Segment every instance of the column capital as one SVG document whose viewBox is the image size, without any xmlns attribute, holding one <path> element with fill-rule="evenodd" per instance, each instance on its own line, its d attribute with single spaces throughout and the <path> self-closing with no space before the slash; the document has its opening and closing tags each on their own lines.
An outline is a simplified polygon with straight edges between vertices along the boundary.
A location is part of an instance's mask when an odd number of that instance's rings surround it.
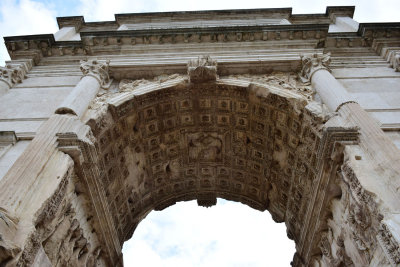
<svg viewBox="0 0 400 267">
<path fill-rule="evenodd" d="M 2 81 L 6 83 L 10 88 L 14 85 L 18 83 L 21 83 L 24 78 L 25 78 L 26 72 L 25 68 L 21 66 L 16 66 L 8 65 L 8 64 L 4 67 L 0 67 L 0 81 Z"/>
<path fill-rule="evenodd" d="M 326 53 L 328 54 L 309 54 L 301 55 L 300 58 L 301 56 L 302 69 L 300 73 L 300 77 L 303 81 L 304 82 L 311 82 L 312 75 L 317 71 L 320 70 L 325 70 L 330 71 L 329 66 L 331 60 L 330 59 L 330 53 Z"/>
<path fill-rule="evenodd" d="M 105 61 L 101 61 L 101 62 L 96 59 L 92 59 L 88 60 L 84 60 L 80 61 L 80 69 L 82 72 L 84 77 L 85 76 L 91 76 L 98 80 L 99 83 L 102 88 L 107 88 L 110 83 L 111 82 L 109 76 L 109 60 Z"/>
</svg>

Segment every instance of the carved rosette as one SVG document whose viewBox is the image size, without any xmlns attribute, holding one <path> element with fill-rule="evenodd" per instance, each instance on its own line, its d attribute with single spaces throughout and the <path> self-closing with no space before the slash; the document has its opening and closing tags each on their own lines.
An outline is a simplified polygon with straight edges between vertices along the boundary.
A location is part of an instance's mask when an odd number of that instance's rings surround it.
<svg viewBox="0 0 400 267">
<path fill-rule="evenodd" d="M 329 66 L 331 60 L 330 59 L 330 53 L 326 53 L 328 54 L 317 54 L 301 55 L 302 70 L 301 70 L 300 74 L 300 78 L 301 78 L 303 82 L 311 82 L 312 75 L 317 71 L 321 70 L 325 70 L 330 71 Z"/>
<path fill-rule="evenodd" d="M 80 69 L 82 72 L 84 77 L 85 76 L 89 76 L 93 77 L 99 81 L 101 87 L 106 89 L 109 85 L 111 81 L 109 75 L 109 61 L 102 61 L 100 62 L 96 59 L 92 59 L 90 60 L 82 60 L 81 62 Z"/>
<path fill-rule="evenodd" d="M 189 61 L 187 67 L 188 65 L 188 69 L 187 71 L 189 76 L 190 82 L 195 83 L 214 81 L 217 79 L 217 62 L 214 60 L 209 56 L 202 56 L 197 59 Z"/>
<path fill-rule="evenodd" d="M 25 68 L 22 67 L 24 66 L 19 66 L 15 67 L 10 65 L 6 65 L 5 67 L 0 67 L 0 80 L 6 83 L 10 88 L 14 85 L 18 83 L 21 83 L 22 81 L 25 77 L 26 72 Z"/>
</svg>

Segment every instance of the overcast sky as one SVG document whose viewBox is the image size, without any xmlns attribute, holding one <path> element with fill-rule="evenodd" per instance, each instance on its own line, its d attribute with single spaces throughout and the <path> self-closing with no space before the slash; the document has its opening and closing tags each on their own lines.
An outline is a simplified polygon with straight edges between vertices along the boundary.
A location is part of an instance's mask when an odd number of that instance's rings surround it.
<svg viewBox="0 0 400 267">
<path fill-rule="evenodd" d="M 261 213 L 241 204 L 219 200 L 217 206 L 208 209 L 197 207 L 196 202 L 180 203 L 161 212 L 151 212 L 138 227 L 132 239 L 124 244 L 124 254 L 125 266 L 281 266 L 289 266 L 294 252 L 294 244 L 286 236 L 284 224 L 275 224 L 267 212 Z M 114 20 L 114 14 L 119 13 L 170 11 L 224 9 L 293 7 L 293 13 L 325 13 L 326 6 L 343 5 L 356 5 L 354 18 L 359 22 L 377 22 L 400 21 L 400 0 L 348 0 L 338 1 L 316 0 L 289 1 L 247 0 L 243 1 L 223 0 L 143 0 L 137 1 L 131 0 L 0 0 L 0 36 L 9 36 L 48 33 L 55 33 L 57 29 L 56 16 L 67 16 L 84 15 L 86 21 L 95 21 Z M 4 60 L 10 60 L 2 41 L 0 47 L 0 66 L 4 66 Z"/>
</svg>

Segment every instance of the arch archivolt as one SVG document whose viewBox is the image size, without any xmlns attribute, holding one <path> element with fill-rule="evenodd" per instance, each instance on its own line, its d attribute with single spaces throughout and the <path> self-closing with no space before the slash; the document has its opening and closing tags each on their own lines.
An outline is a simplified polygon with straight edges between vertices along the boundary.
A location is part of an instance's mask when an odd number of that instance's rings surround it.
<svg viewBox="0 0 400 267">
<path fill-rule="evenodd" d="M 286 222 L 288 237 L 300 244 L 306 241 L 315 201 L 313 194 L 322 173 L 321 168 L 332 168 L 337 162 L 324 165 L 322 158 L 330 157 L 329 153 L 335 150 L 333 143 L 347 138 L 338 138 L 334 133 L 347 130 L 333 130 L 324 135 L 323 126 L 328 116 L 321 104 L 313 101 L 311 88 L 297 81 L 295 74 L 288 73 L 277 73 L 272 75 L 256 76 L 249 75 L 225 77 L 214 81 L 190 82 L 186 76 L 176 75 L 156 78 L 152 81 L 143 80 L 135 81 L 124 80 L 93 102 L 87 119 L 95 140 L 95 150 L 98 156 L 98 164 L 102 170 L 99 177 L 120 244 L 131 237 L 138 223 L 152 210 L 161 210 L 180 201 L 196 199 L 200 206 L 215 206 L 217 197 L 240 202 L 261 211 L 268 210 L 276 222 Z M 355 140 L 352 128 L 350 136 L 351 141 Z M 323 198 L 320 204 L 327 206 Z"/>
<path fill-rule="evenodd" d="M 130 229 L 121 230 L 120 239 L 124 240 L 130 237 L 137 223 L 152 209 L 162 209 L 182 200 L 197 199 L 199 205 L 210 206 L 216 203 L 216 197 L 239 201 L 259 210 L 269 209 L 276 221 L 284 221 L 290 217 L 292 221 L 302 221 L 298 214 L 304 214 L 307 207 L 303 197 L 308 195 L 312 182 L 315 178 L 316 156 L 319 136 L 316 118 L 304 109 L 307 102 L 304 96 L 290 91 L 269 90 L 268 86 L 264 86 L 237 79 L 228 79 L 210 83 L 193 84 L 179 78 L 165 82 L 170 86 L 163 89 L 163 82 L 152 90 L 132 86 L 131 99 L 115 106 L 111 105 L 107 115 L 110 122 L 104 127 L 89 122 L 98 141 L 98 145 L 106 175 L 102 180 L 110 203 L 115 206 L 112 210 L 116 211 L 115 217 L 124 216 L 123 221 L 129 221 Z M 293 223 L 292 231 L 299 231 L 298 226 Z M 129 87 L 125 81 L 124 88 Z"/>
</svg>

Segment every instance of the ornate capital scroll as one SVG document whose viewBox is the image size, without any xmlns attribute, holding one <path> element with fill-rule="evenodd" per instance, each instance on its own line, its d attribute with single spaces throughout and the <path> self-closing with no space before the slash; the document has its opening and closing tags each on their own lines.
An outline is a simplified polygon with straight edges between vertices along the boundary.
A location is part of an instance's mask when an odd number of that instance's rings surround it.
<svg viewBox="0 0 400 267">
<path fill-rule="evenodd" d="M 389 56 L 389 62 L 391 67 L 395 69 L 396 72 L 400 72 L 400 51 L 398 50 L 396 51 L 392 51 Z"/>
<path fill-rule="evenodd" d="M 80 69 L 82 72 L 84 77 L 85 76 L 91 76 L 95 78 L 99 81 L 101 87 L 103 88 L 107 88 L 111 81 L 109 77 L 109 62 L 108 60 L 104 62 L 104 61 L 100 62 L 96 59 L 91 59 L 89 60 L 84 60 L 80 61 Z"/>
<path fill-rule="evenodd" d="M 301 55 L 302 67 L 302 69 L 300 73 L 300 78 L 301 78 L 303 82 L 310 82 L 313 74 L 317 71 L 322 69 L 330 71 L 329 67 L 330 61 L 330 53 L 326 53 L 328 54 L 315 54 Z"/>
<path fill-rule="evenodd" d="M 4 67 L 0 67 L 0 80 L 6 83 L 10 88 L 14 85 L 18 83 L 21 83 L 22 81 L 25 77 L 27 71 L 26 70 L 23 66 L 24 65 L 14 66 L 8 64 Z"/>
<path fill-rule="evenodd" d="M 189 61 L 187 67 L 188 65 L 188 73 L 190 81 L 190 82 L 195 83 L 205 82 L 210 81 L 215 81 L 217 78 L 217 62 L 214 60 L 209 56 L 201 56 L 197 58 L 199 59 L 191 60 Z"/>
</svg>

